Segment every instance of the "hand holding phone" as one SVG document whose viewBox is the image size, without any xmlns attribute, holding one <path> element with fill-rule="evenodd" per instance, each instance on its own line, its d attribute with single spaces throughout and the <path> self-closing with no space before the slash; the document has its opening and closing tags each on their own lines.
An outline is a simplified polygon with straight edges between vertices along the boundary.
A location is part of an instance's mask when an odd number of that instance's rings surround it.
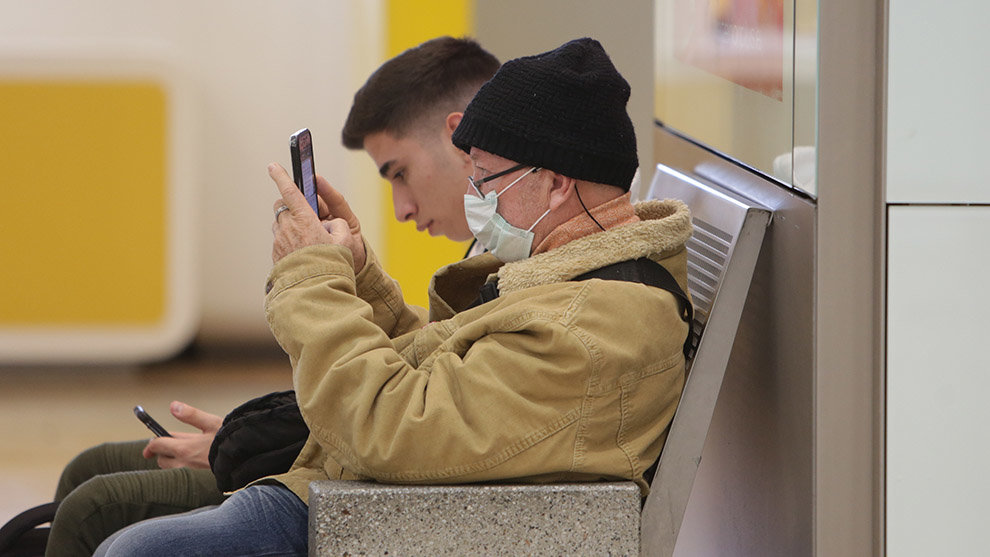
<svg viewBox="0 0 990 557">
<path fill-rule="evenodd" d="M 294 182 L 304 195 L 311 208 L 319 215 L 317 196 L 317 190 L 315 182 L 315 168 L 313 160 L 312 138 L 309 130 L 305 128 L 298 131 L 290 136 L 290 152 L 292 164 Z"/>
<path fill-rule="evenodd" d="M 144 410 L 142 406 L 136 405 L 133 410 L 137 418 L 143 423 L 158 437 L 172 437 L 168 431 L 155 420 Z"/>
</svg>

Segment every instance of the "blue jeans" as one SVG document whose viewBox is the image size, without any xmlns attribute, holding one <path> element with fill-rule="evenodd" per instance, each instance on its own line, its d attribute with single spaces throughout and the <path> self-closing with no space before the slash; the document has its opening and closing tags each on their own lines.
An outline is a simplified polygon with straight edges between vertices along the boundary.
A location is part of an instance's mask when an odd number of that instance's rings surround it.
<svg viewBox="0 0 990 557">
<path fill-rule="evenodd" d="M 233 555 L 244 556 L 282 556 L 307 554 L 308 508 L 294 493 L 280 485 L 258 485 L 239 491 L 218 506 L 183 514 L 147 520 L 119 531 L 102 543 L 93 556 L 197 556 Z"/>
</svg>

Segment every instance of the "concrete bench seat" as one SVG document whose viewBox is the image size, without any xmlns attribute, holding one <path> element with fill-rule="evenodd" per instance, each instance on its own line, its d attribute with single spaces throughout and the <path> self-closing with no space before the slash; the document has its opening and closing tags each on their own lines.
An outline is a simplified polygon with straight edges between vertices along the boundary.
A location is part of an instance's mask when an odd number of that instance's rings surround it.
<svg viewBox="0 0 990 557">
<path fill-rule="evenodd" d="M 687 243 L 689 289 L 695 309 L 693 329 L 696 352 L 688 364 L 687 379 L 645 504 L 634 482 L 582 484 L 532 485 L 400 486 L 361 482 L 312 482 L 310 504 L 310 555 L 625 555 L 672 556 L 679 533 L 762 243 L 772 211 L 702 178 L 659 165 L 648 195 L 649 199 L 680 198 L 691 208 L 695 233 Z"/>
<path fill-rule="evenodd" d="M 403 486 L 351 481 L 319 481 L 310 485 L 310 555 L 398 555 L 403 556 L 470 555 L 639 555 L 640 489 L 633 482 L 524 485 Z"/>
</svg>

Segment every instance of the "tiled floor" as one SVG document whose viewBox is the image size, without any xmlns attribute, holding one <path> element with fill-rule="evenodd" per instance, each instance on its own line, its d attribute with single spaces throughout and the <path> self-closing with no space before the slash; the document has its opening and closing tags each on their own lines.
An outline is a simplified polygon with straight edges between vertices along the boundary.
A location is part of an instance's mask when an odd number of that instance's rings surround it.
<svg viewBox="0 0 990 557">
<path fill-rule="evenodd" d="M 113 368 L 94 367 L 76 368 L 0 367 L 0 525 L 25 508 L 50 501 L 63 465 L 82 449 L 107 440 L 126 440 L 146 437 L 150 434 L 131 412 L 134 404 L 141 404 L 168 429 L 191 430 L 170 416 L 167 406 L 172 399 L 181 400 L 207 411 L 222 415 L 241 402 L 268 392 L 291 388 L 291 372 L 286 355 L 272 347 L 240 347 L 195 351 L 171 362 L 143 367 Z"/>
</svg>

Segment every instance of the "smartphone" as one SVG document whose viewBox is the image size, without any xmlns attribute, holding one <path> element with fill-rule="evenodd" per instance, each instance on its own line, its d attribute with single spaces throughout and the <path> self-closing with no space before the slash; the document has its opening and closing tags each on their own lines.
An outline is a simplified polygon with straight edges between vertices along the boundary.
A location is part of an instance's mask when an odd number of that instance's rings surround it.
<svg viewBox="0 0 990 557">
<path fill-rule="evenodd" d="M 138 419 L 143 423 L 158 437 L 171 437 L 170 433 L 145 411 L 141 405 L 136 405 L 133 410 Z"/>
<path fill-rule="evenodd" d="M 290 152 L 292 164 L 294 181 L 305 197 L 312 209 L 319 215 L 315 179 L 315 169 L 313 159 L 312 138 L 309 130 L 305 128 L 298 131 L 290 136 Z"/>
</svg>

